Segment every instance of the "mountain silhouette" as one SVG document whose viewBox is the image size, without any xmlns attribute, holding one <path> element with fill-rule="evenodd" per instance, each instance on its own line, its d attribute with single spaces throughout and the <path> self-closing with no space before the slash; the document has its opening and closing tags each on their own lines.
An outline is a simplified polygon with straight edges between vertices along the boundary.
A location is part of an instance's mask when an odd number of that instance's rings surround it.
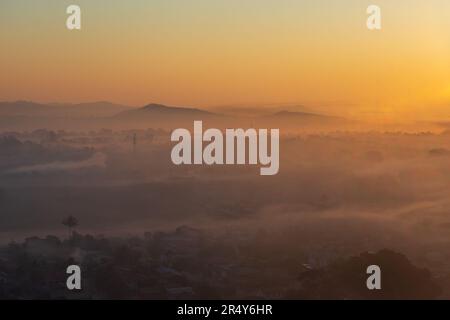
<svg viewBox="0 0 450 320">
<path fill-rule="evenodd" d="M 29 117 L 52 118 L 64 117 L 67 118 L 79 118 L 102 117 L 108 117 L 128 109 L 130 109 L 130 107 L 103 101 L 83 103 L 76 104 L 56 103 L 45 104 L 28 101 L 16 101 L 12 102 L 0 102 L 0 117 Z"/>
<path fill-rule="evenodd" d="M 21 101 L 9 102 L 0 102 L 0 116 L 9 116 L 13 117 L 24 116 L 44 116 L 55 112 L 55 107 L 43 104 L 33 102 L 29 101 L 25 101 L 19 100 Z"/>
<path fill-rule="evenodd" d="M 209 125 L 215 125 L 220 121 L 227 118 L 226 116 L 195 108 L 170 106 L 152 103 L 140 108 L 130 110 L 122 112 L 111 118 L 113 121 L 119 125 L 129 127 L 144 127 L 173 128 L 183 126 L 192 126 L 192 122 L 196 120 L 207 121 Z"/>
<path fill-rule="evenodd" d="M 100 128 L 131 129 L 157 128 L 168 129 L 192 126 L 193 121 L 199 120 L 204 121 L 205 127 L 228 128 L 248 128 L 252 127 L 267 128 L 282 128 L 286 130 L 295 130 L 310 127 L 320 128 L 331 127 L 336 128 L 351 124 L 347 119 L 304 111 L 284 109 L 268 114 L 262 115 L 257 112 L 252 115 L 233 115 L 209 111 L 191 107 L 168 106 L 163 104 L 153 103 L 137 108 L 127 106 L 104 101 L 73 104 L 63 103 L 52 103 L 46 104 L 29 101 L 17 101 L 13 102 L 0 102 L 0 127 L 9 130 L 28 130 L 42 128 L 72 130 L 94 130 Z"/>
<path fill-rule="evenodd" d="M 114 103 L 106 101 L 98 101 L 94 102 L 90 102 L 74 104 L 55 103 L 50 105 L 60 107 L 65 109 L 68 116 L 89 117 L 109 117 L 121 112 L 132 109 L 132 107 L 126 105 Z"/>
<path fill-rule="evenodd" d="M 131 120 L 146 120 L 165 117 L 163 118 L 190 117 L 204 117 L 217 116 L 217 114 L 202 110 L 194 108 L 180 107 L 167 106 L 165 105 L 152 103 L 140 108 L 126 111 L 122 112 L 115 116 L 117 118 Z"/>
</svg>

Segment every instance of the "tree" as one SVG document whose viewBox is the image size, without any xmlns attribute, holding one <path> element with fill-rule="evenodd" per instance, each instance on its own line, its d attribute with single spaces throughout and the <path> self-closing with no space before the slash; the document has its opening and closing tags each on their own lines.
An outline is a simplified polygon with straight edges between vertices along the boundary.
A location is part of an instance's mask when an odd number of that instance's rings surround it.
<svg viewBox="0 0 450 320">
<path fill-rule="evenodd" d="M 73 234 L 73 230 L 78 224 L 78 220 L 74 217 L 71 215 L 64 219 L 63 218 L 62 224 L 68 228 L 69 232 L 69 239 Z"/>
<path fill-rule="evenodd" d="M 394 300 L 405 299 L 409 300 L 424 299 L 435 299 L 439 297 L 442 291 L 429 270 L 414 266 L 405 255 L 387 249 L 374 253 L 365 252 L 359 255 L 337 261 L 323 268 L 310 270 L 301 273 L 298 279 L 301 285 L 288 294 L 288 298 L 301 299 L 325 299 L 329 300 L 340 299 L 346 300 L 357 299 L 371 299 Z M 370 290 L 366 287 L 367 269 L 369 265 L 378 265 L 381 269 L 381 278 L 382 290 Z"/>
</svg>

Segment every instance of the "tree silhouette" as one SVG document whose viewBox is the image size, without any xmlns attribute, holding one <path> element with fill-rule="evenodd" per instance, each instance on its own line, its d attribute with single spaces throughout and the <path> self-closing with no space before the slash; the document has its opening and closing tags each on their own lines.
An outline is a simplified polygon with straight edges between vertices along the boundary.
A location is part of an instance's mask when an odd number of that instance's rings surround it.
<svg viewBox="0 0 450 320">
<path fill-rule="evenodd" d="M 374 253 L 365 252 L 359 255 L 337 261 L 323 268 L 310 270 L 301 273 L 298 279 L 301 285 L 288 294 L 289 299 L 323 299 L 332 300 L 339 299 L 348 300 L 363 299 L 400 300 L 405 299 L 410 300 L 435 299 L 440 296 L 442 290 L 428 269 L 424 269 L 414 266 L 406 256 L 400 253 L 385 249 Z M 382 290 L 368 290 L 366 286 L 367 268 L 371 265 L 378 265 L 382 271 Z"/>
<path fill-rule="evenodd" d="M 63 218 L 62 224 L 68 228 L 69 232 L 69 239 L 73 234 L 73 230 L 78 224 L 78 220 L 74 217 L 71 215 L 64 219 Z"/>
</svg>

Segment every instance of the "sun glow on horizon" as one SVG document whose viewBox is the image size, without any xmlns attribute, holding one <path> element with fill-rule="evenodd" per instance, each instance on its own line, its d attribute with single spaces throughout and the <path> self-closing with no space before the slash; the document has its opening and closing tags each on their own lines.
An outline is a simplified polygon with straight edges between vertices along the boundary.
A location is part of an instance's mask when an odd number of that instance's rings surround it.
<svg viewBox="0 0 450 320">
<path fill-rule="evenodd" d="M 366 118 L 401 117 L 438 118 L 443 116 L 450 101 L 450 2 L 441 0 L 421 1 L 376 1 L 382 9 L 383 27 L 381 31 L 369 32 L 365 26 L 367 3 L 355 0 L 334 1 L 330 0 L 302 1 L 279 0 L 219 1 L 135 1 L 131 3 L 100 0 L 95 2 L 80 0 L 83 19 L 83 30 L 70 32 L 64 28 L 66 1 L 55 2 L 47 0 L 25 5 L 20 1 L 4 0 L 1 11 L 0 36 L 3 44 L 0 56 L 2 71 L 0 78 L 0 100 L 70 101 L 74 102 L 106 100 L 140 106 L 152 101 L 174 105 L 206 107 L 220 105 L 257 105 L 290 102 L 302 104 L 308 101 L 330 113 Z"/>
</svg>

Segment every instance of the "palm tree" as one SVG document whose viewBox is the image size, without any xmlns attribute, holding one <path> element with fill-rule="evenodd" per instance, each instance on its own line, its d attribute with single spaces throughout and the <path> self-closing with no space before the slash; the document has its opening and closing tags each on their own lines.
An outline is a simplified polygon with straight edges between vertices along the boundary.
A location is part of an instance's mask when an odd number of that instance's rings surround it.
<svg viewBox="0 0 450 320">
<path fill-rule="evenodd" d="M 74 217 L 71 215 L 64 219 L 63 218 L 62 224 L 67 227 L 68 227 L 69 231 L 69 239 L 72 235 L 73 237 L 73 228 L 75 228 L 78 224 L 78 220 Z"/>
</svg>

